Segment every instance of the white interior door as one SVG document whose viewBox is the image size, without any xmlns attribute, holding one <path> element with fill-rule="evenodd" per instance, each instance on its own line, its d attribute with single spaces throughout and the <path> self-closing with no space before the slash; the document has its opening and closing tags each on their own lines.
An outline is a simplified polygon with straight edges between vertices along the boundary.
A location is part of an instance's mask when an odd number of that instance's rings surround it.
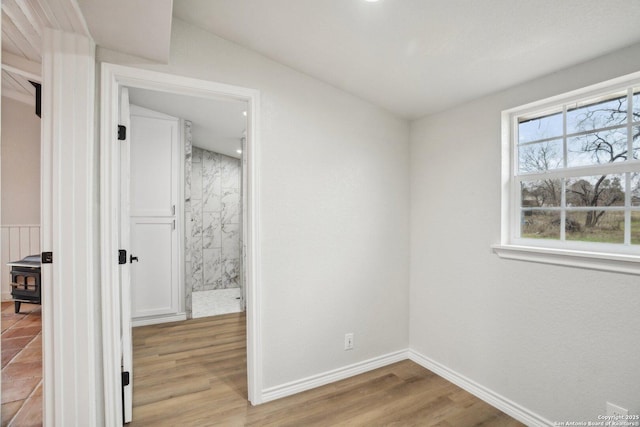
<svg viewBox="0 0 640 427">
<path fill-rule="evenodd" d="M 134 308 L 132 314 L 134 318 L 174 314 L 178 311 L 176 289 L 174 285 L 177 280 L 177 270 L 174 266 L 176 256 L 175 245 L 175 220 L 170 217 L 131 217 L 131 247 L 132 255 L 139 259 L 132 269 L 132 304 Z"/>
<path fill-rule="evenodd" d="M 125 386 L 123 382 L 123 419 L 126 424 L 132 420 L 132 398 L 133 380 L 131 312 L 131 293 L 129 259 L 125 259 L 125 264 L 121 265 L 120 274 L 121 294 L 121 322 L 122 372 L 128 372 L 129 384 Z M 119 123 L 127 129 L 125 141 L 120 141 L 120 217 L 120 248 L 130 248 L 129 200 L 130 174 L 129 160 L 130 134 L 130 110 L 128 88 L 120 88 L 120 112 Z"/>
<path fill-rule="evenodd" d="M 179 242 L 176 224 L 178 207 L 180 120 L 173 117 L 132 105 L 131 110 L 130 173 L 130 210 L 129 214 L 131 235 L 131 253 L 135 262 L 131 263 L 131 314 L 134 320 L 175 315 L 181 312 L 179 269 Z"/>
</svg>

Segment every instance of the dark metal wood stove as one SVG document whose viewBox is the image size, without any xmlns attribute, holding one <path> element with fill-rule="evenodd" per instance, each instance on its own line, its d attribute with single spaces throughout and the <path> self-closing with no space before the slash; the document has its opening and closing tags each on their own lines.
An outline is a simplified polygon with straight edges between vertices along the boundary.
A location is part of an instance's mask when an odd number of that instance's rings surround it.
<svg viewBox="0 0 640 427">
<path fill-rule="evenodd" d="M 13 298 L 15 306 L 15 313 L 18 313 L 22 302 L 34 304 L 41 304 L 41 255 L 26 256 L 23 260 L 6 263 L 11 267 L 11 285 L 12 289 L 11 294 Z"/>
</svg>

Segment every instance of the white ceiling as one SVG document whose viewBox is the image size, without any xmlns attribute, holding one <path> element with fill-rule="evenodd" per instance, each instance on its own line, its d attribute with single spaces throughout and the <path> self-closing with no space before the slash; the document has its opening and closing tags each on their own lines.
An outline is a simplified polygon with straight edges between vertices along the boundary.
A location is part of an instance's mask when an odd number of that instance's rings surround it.
<svg viewBox="0 0 640 427">
<path fill-rule="evenodd" d="M 242 112 L 247 110 L 247 103 L 243 101 L 223 100 L 217 100 L 179 95 L 169 93 L 133 88 L 129 88 L 130 103 L 136 105 L 172 116 L 192 121 L 192 142 L 194 146 L 237 158 L 241 156 L 236 150 L 241 149 L 241 139 L 246 128 L 247 119 Z"/>
<path fill-rule="evenodd" d="M 69 32 L 73 32 L 89 36 L 89 31 L 83 16 L 76 2 L 72 0 L 61 0 L 57 1 L 43 0 L 2 0 L 2 95 L 24 103 L 35 104 L 35 89 L 28 81 L 41 82 L 42 34 L 45 28 L 51 28 Z"/>
<path fill-rule="evenodd" d="M 30 83 L 28 79 L 21 75 L 2 69 L 1 77 L 2 81 L 2 95 L 30 105 L 35 105 L 35 87 Z"/>
<path fill-rule="evenodd" d="M 172 0 L 77 0 L 95 42 L 99 46 L 159 62 L 167 63 L 169 58 L 172 12 Z"/>
<path fill-rule="evenodd" d="M 40 44 L 42 28 L 49 27 L 92 35 L 98 45 L 160 62 L 168 62 L 169 56 L 172 6 L 175 16 L 360 97 L 408 119 L 418 118 L 601 55 L 616 49 L 640 42 L 640 0 L 384 0 L 374 3 L 361 0 L 67 0 L 2 0 L 2 50 L 35 64 L 40 62 Z M 23 86 L 22 96 L 30 96 L 23 84 L 16 81 L 10 89 L 16 93 Z"/>
<path fill-rule="evenodd" d="M 385 0 L 373 3 L 362 0 L 174 0 L 174 16 L 179 18 L 356 95 L 406 118 L 417 118 L 595 57 L 640 41 L 640 0 Z"/>
<path fill-rule="evenodd" d="M 86 35 L 90 35 L 86 23 L 76 2 L 67 0 L 60 1 L 42 0 L 2 0 L 2 50 L 34 62 L 41 62 L 42 32 L 44 28 L 51 28 Z"/>
</svg>

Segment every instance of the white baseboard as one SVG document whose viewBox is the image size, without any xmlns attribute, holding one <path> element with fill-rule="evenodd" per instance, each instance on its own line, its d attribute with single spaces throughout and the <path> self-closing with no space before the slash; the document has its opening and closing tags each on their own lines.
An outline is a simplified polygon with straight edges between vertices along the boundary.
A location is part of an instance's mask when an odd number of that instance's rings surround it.
<svg viewBox="0 0 640 427">
<path fill-rule="evenodd" d="M 11 301 L 13 300 L 12 296 L 10 292 L 6 293 L 2 292 L 4 293 L 1 293 L 1 300 L 2 302 Z"/>
<path fill-rule="evenodd" d="M 136 319 L 132 319 L 132 327 L 145 326 L 163 323 L 173 322 L 186 320 L 186 313 L 178 313 L 180 314 L 164 315 Z"/>
<path fill-rule="evenodd" d="M 530 427 L 545 427 L 554 426 L 552 422 L 524 407 L 433 360 L 411 349 L 407 349 L 387 354 L 323 373 L 262 390 L 260 403 L 265 403 L 338 381 L 407 359 L 412 361 L 431 371 L 519 421 Z"/>
<path fill-rule="evenodd" d="M 483 386 L 427 357 L 418 353 L 413 350 L 409 350 L 407 358 L 440 376 L 498 409 L 530 427 L 543 427 L 553 426 L 552 422 Z"/>
<path fill-rule="evenodd" d="M 298 393 L 367 372 L 384 366 L 404 360 L 408 359 L 408 350 L 401 350 L 396 352 L 391 353 L 370 359 L 350 365 L 323 373 L 262 390 L 262 395 L 261 404 Z"/>
</svg>

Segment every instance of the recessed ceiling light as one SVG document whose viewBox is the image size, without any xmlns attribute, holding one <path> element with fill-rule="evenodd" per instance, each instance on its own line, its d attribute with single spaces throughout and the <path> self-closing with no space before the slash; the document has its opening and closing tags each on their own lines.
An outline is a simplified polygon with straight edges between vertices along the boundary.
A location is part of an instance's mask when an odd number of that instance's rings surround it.
<svg viewBox="0 0 640 427">
<path fill-rule="evenodd" d="M 378 0 L 364 0 L 367 2 L 376 2 L 380 0 Z"/>
<path fill-rule="evenodd" d="M 239 149 L 235 151 L 239 154 L 243 153 L 242 152 L 242 151 L 243 150 Z"/>
<path fill-rule="evenodd" d="M 242 113 L 244 117 L 245 116 L 246 118 L 247 114 L 247 111 L 243 111 Z"/>
</svg>

